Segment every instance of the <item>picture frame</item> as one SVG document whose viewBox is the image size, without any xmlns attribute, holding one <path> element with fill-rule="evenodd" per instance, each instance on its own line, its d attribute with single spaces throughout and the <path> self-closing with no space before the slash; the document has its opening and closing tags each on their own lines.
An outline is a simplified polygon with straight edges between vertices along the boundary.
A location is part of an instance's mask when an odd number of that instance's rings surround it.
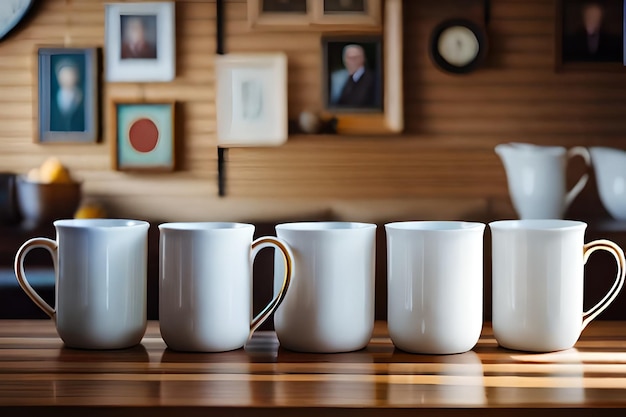
<svg viewBox="0 0 626 417">
<path fill-rule="evenodd" d="M 274 0 L 248 0 L 248 22 L 251 27 L 288 27 L 294 29 L 300 27 L 306 28 L 311 22 L 311 7 L 314 2 L 310 0 L 290 0 L 286 1 Z"/>
<path fill-rule="evenodd" d="M 364 31 L 380 29 L 381 21 L 381 0 L 248 0 L 248 19 L 250 27 L 262 29 L 277 29 L 306 30 L 312 27 L 319 31 L 342 29 L 346 26 Z"/>
<path fill-rule="evenodd" d="M 238 54 L 217 55 L 216 60 L 216 90 L 217 138 L 218 146 L 227 147 L 254 146 L 279 146 L 287 140 L 288 132 L 287 99 L 287 56 L 283 53 L 242 53 Z"/>
<path fill-rule="evenodd" d="M 312 8 L 313 18 L 313 23 L 325 25 L 352 25 L 375 26 L 380 26 L 381 22 L 381 0 L 325 0 L 313 2 Z"/>
<path fill-rule="evenodd" d="M 174 171 L 176 166 L 175 149 L 175 111 L 176 103 L 172 101 L 139 102 L 135 101 L 112 101 L 111 106 L 111 135 L 112 169 L 120 171 Z"/>
<path fill-rule="evenodd" d="M 59 143 L 96 143 L 99 138 L 99 99 L 98 76 L 99 72 L 97 48 L 37 47 L 36 97 L 34 108 L 36 127 L 35 141 L 42 144 Z"/>
<path fill-rule="evenodd" d="M 383 112 L 383 105 L 382 36 L 360 36 L 322 37 L 322 54 L 323 70 L 322 95 L 326 109 L 335 112 Z"/>
<path fill-rule="evenodd" d="M 403 37 L 402 0 L 384 0 L 384 14 L 382 48 L 382 82 L 383 86 L 382 95 L 382 109 L 378 111 L 354 112 L 328 109 L 322 114 L 326 118 L 336 118 L 336 133 L 343 135 L 384 135 L 401 133 L 404 129 L 403 61 Z"/>
<path fill-rule="evenodd" d="M 153 3 L 111 3 L 105 5 L 105 24 L 106 80 L 110 82 L 168 82 L 174 80 L 176 73 L 175 17 L 175 2 L 155 2 Z"/>
<path fill-rule="evenodd" d="M 555 48 L 556 54 L 555 67 L 557 72 L 574 70 L 591 71 L 618 71 L 623 70 L 624 62 L 624 0 L 600 0 L 596 1 L 582 0 L 557 0 Z"/>
</svg>

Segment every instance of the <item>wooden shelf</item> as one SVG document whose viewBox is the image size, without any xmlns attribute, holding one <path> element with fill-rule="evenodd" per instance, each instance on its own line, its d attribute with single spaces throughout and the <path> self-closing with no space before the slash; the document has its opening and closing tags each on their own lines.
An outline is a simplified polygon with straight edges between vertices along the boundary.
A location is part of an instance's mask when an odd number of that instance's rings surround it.
<svg viewBox="0 0 626 417">
<path fill-rule="evenodd" d="M 180 353 L 167 350 L 159 334 L 158 323 L 150 322 L 142 345 L 122 351 L 83 351 L 64 348 L 50 320 L 0 321 L 0 415 L 48 415 L 185 416 L 288 416 L 430 416 L 548 415 L 552 416 L 623 415 L 626 402 L 626 322 L 594 322 L 584 332 L 575 349 L 547 354 L 534 354 L 505 350 L 498 347 L 489 324 L 485 325 L 482 337 L 473 351 L 458 355 L 431 356 L 409 354 L 394 349 L 384 322 L 377 322 L 373 338 L 365 350 L 341 354 L 301 354 L 281 349 L 273 332 L 257 332 L 245 349 L 216 354 Z"/>
</svg>

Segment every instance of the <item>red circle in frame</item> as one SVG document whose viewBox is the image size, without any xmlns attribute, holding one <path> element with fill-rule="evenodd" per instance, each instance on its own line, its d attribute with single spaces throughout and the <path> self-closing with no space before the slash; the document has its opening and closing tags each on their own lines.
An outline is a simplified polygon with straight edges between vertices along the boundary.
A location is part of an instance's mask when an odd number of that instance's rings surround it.
<svg viewBox="0 0 626 417">
<path fill-rule="evenodd" d="M 153 151 L 157 146 L 159 138 L 159 132 L 158 128 L 154 122 L 147 118 L 141 118 L 132 122 L 128 132 L 129 141 L 133 149 L 137 151 L 137 152 L 146 153 Z"/>
</svg>

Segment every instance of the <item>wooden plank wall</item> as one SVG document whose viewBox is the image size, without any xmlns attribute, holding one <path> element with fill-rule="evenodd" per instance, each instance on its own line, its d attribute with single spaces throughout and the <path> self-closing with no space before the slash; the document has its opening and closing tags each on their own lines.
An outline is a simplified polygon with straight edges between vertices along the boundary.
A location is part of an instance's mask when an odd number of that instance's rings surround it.
<svg viewBox="0 0 626 417">
<path fill-rule="evenodd" d="M 217 195 L 214 89 L 213 74 L 213 58 L 215 51 L 215 2 L 197 1 L 179 1 L 176 8 L 177 62 L 177 77 L 173 83 L 104 83 L 102 88 L 103 124 L 103 140 L 97 145 L 42 145 L 33 143 L 34 131 L 33 100 L 36 45 L 95 46 L 102 47 L 104 42 L 104 1 L 94 0 L 40 0 L 29 24 L 0 44 L 0 169 L 4 171 L 23 172 L 41 163 L 47 155 L 57 155 L 84 183 L 84 193 L 108 204 L 113 213 L 148 218 L 153 216 L 151 208 L 158 200 L 170 210 L 176 199 L 203 197 L 210 200 Z M 174 173 L 160 174 L 125 173 L 112 171 L 109 151 L 110 117 L 109 106 L 112 99 L 161 100 L 178 100 L 178 147 L 182 154 L 180 170 Z"/>
<path fill-rule="evenodd" d="M 228 198 L 217 198 L 213 56 L 215 49 L 215 1 L 177 1 L 177 80 L 168 84 L 107 84 L 103 86 L 105 141 L 94 146 L 46 145 L 33 144 L 33 80 L 35 44 L 103 46 L 104 31 L 103 0 L 46 0 L 38 7 L 30 24 L 0 44 L 0 170 L 23 172 L 40 163 L 48 154 L 56 154 L 85 181 L 85 192 L 107 202 L 117 214 L 150 218 L 204 218 L 211 212 L 233 213 L 232 206 L 246 200 L 250 211 L 263 202 L 271 208 L 280 200 L 303 206 L 314 200 L 317 208 L 336 200 L 406 199 L 483 201 L 489 218 L 510 215 L 504 172 L 492 148 L 499 142 L 516 140 L 547 144 L 624 146 L 626 123 L 626 71 L 614 73 L 598 72 L 554 73 L 555 0 L 492 0 L 489 60 L 485 68 L 464 77 L 445 74 L 433 67 L 427 55 L 428 36 L 433 26 L 445 18 L 458 16 L 458 0 L 404 1 L 406 130 L 404 135 L 372 138 L 319 136 L 291 138 L 286 146 L 275 149 L 231 149 L 228 154 Z M 110 171 L 108 132 L 108 103 L 112 98 L 175 99 L 181 103 L 179 110 L 181 170 L 168 174 L 132 174 Z M 320 72 L 321 68 L 320 33 L 250 31 L 246 20 L 246 0 L 227 0 L 227 52 L 285 50 L 289 59 L 289 114 L 293 118 L 304 109 L 318 110 L 321 106 Z M 577 204 L 582 214 L 592 210 L 597 201 L 592 186 Z"/>
</svg>

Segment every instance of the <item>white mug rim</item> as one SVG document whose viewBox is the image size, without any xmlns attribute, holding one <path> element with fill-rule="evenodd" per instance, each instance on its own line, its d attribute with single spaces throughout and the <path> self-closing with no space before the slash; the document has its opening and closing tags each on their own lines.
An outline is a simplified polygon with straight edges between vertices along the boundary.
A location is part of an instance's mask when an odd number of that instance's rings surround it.
<svg viewBox="0 0 626 417">
<path fill-rule="evenodd" d="M 158 226 L 159 230 L 163 231 L 200 232 L 228 231 L 237 230 L 244 230 L 254 228 L 254 225 L 245 223 L 233 222 L 170 222 L 168 223 L 163 223 Z"/>
<path fill-rule="evenodd" d="M 556 219 L 521 219 L 519 220 L 500 220 L 489 223 L 489 227 L 493 230 L 510 231 L 531 231 L 554 232 L 558 232 L 572 230 L 584 230 L 587 226 L 587 224 L 581 221 Z"/>
<path fill-rule="evenodd" d="M 300 222 L 284 223 L 276 225 L 276 230 L 307 232 L 327 232 L 331 231 L 336 232 L 342 232 L 360 230 L 368 230 L 375 229 L 377 226 L 371 223 L 352 222 L 332 221 L 321 221 L 319 222 Z"/>
<path fill-rule="evenodd" d="M 442 232 L 447 233 L 456 232 L 477 231 L 484 230 L 486 224 L 479 222 L 457 221 L 399 221 L 399 222 L 386 223 L 385 228 L 388 230 L 397 230 L 419 232 Z"/>
<path fill-rule="evenodd" d="M 150 227 L 148 221 L 129 219 L 109 219 L 95 218 L 93 219 L 67 219 L 57 220 L 52 223 L 57 228 L 93 229 L 121 229 Z"/>
</svg>

